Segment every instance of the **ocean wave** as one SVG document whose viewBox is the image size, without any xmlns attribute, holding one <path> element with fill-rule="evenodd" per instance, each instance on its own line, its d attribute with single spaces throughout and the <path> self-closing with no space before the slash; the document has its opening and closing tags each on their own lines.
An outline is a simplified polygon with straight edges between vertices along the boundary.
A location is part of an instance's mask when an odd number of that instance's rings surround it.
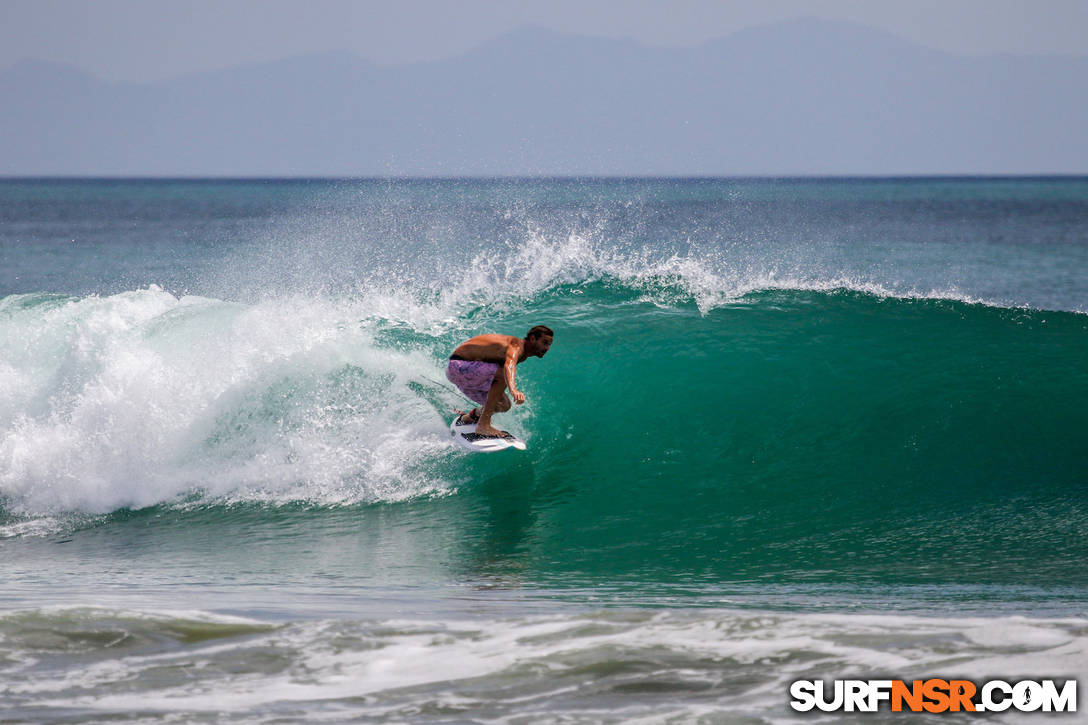
<svg viewBox="0 0 1088 725">
<path fill-rule="evenodd" d="M 153 719 L 224 717 L 257 723 L 328 716 L 356 721 L 430 722 L 436 714 L 470 721 L 553 720 L 560 710 L 564 722 L 629 722 L 635 719 L 695 719 L 728 713 L 756 722 L 803 722 L 811 719 L 785 708 L 790 681 L 824 678 L 829 671 L 860 679 L 959 677 L 975 680 L 1046 674 L 1057 679 L 1082 677 L 1088 624 L 1081 618 L 1045 619 L 1019 617 L 960 618 L 895 615 L 806 614 L 724 610 L 607 610 L 505 618 L 338 620 L 300 621 L 271 625 L 252 620 L 205 613 L 54 609 L 7 613 L 0 618 L 0 666 L 5 674 L 8 714 L 44 722 L 67 721 L 76 712 L 89 720 L 137 713 Z M 1012 714 L 994 721 L 1012 722 L 1022 715 Z"/>
<path fill-rule="evenodd" d="M 997 307 L 1027 307 L 971 294 L 952 287 L 926 288 L 911 284 L 895 284 L 862 276 L 803 270 L 801 265 L 757 259 L 736 259 L 724 250 L 663 253 L 650 246 L 636 248 L 604 243 L 592 235 L 576 233 L 555 237 L 533 229 L 515 243 L 477 254 L 464 270 L 450 275 L 436 298 L 439 307 L 456 314 L 467 309 L 516 308 L 526 301 L 560 288 L 604 284 L 639 293 L 638 299 L 665 306 L 694 304 L 703 314 L 756 293 L 768 291 L 855 291 L 881 298 L 940 299 Z M 405 319 L 418 319 L 418 315 L 404 315 Z"/>
<path fill-rule="evenodd" d="M 623 249 L 577 233 L 559 238 L 539 231 L 510 244 L 505 254 L 475 253 L 469 264 L 438 271 L 431 277 L 373 275 L 373 282 L 332 295 L 294 293 L 244 302 L 173 294 L 155 286 L 108 296 L 17 295 L 0 301 L 0 500 L 10 515 L 50 517 L 73 511 L 91 515 L 189 500 L 353 505 L 443 495 L 456 489 L 463 467 L 444 435 L 444 418 L 464 401 L 442 378 L 442 360 L 463 337 L 483 331 L 519 332 L 540 321 L 560 328 L 556 349 L 527 380 L 535 401 L 579 399 L 628 417 L 666 408 L 690 393 L 689 380 L 699 380 L 704 402 L 686 425 L 723 430 L 716 410 L 749 406 L 750 436 L 780 436 L 765 416 L 775 412 L 800 441 L 807 440 L 840 395 L 855 401 L 844 420 L 859 430 L 892 390 L 893 404 L 943 422 L 980 452 L 1009 445 L 1001 426 L 1030 424 L 1054 434 L 1041 451 L 1063 444 L 1080 398 L 1085 323 L 1083 315 L 1008 306 L 947 290 L 911 290 L 844 276 L 819 277 L 762 266 L 740 268 L 723 257 Z M 889 452 L 936 447 L 948 462 L 955 458 L 922 417 L 867 445 Z M 535 415 L 531 406 L 511 414 L 512 428 L 546 452 L 576 433 Z M 1017 386 L 1029 386 L 1038 401 L 1061 401 L 1048 417 L 1016 395 Z M 963 414 L 940 412 L 940 398 L 952 390 L 966 397 Z M 809 408 L 793 410 L 796 381 L 806 381 Z M 614 416 L 590 419 L 597 429 L 626 429 Z M 826 455 L 857 456 L 846 439 Z M 789 395 L 763 385 L 770 375 L 779 375 Z M 1040 344 L 1052 354 L 1043 365 L 1031 358 Z M 648 363 L 666 377 L 649 386 Z M 608 397 L 618 388 L 629 392 L 621 401 Z M 977 425 L 963 415 L 986 415 Z"/>
</svg>

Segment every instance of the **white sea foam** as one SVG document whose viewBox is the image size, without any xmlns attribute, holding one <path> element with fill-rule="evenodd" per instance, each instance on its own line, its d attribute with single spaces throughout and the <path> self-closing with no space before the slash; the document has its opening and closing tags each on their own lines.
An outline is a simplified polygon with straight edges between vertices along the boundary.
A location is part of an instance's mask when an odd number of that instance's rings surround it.
<svg viewBox="0 0 1088 725">
<path fill-rule="evenodd" d="M 507 723 L 524 721 L 621 722 L 728 715 L 757 722 L 807 722 L 811 718 L 786 708 L 789 683 L 797 679 L 966 677 L 976 680 L 1016 677 L 1078 678 L 1087 674 L 1088 623 L 1082 619 L 960 618 L 885 615 L 799 614 L 698 609 L 694 610 L 620 610 L 505 618 L 300 622 L 263 631 L 254 623 L 188 615 L 178 622 L 104 613 L 99 649 L 84 649 L 79 666 L 49 663 L 49 677 L 30 676 L 43 668 L 31 643 L 6 671 L 16 703 L 44 713 L 84 709 L 99 713 L 153 712 L 165 717 L 231 714 L 255 723 L 291 717 L 316 722 L 330 716 L 419 722 L 438 712 L 464 720 Z M 198 641 L 184 645 L 151 645 L 156 626 L 167 641 L 195 627 L 210 627 Z M 93 618 L 74 630 L 61 611 L 60 636 L 94 633 Z M 107 640 L 130 629 L 140 635 L 114 655 Z M 20 642 L 22 621 L 0 621 L 12 642 Z M 27 626 L 49 628 L 48 618 L 36 617 Z M 1009 637 L 977 637 L 983 632 L 1014 633 Z M 1013 713 L 996 722 L 1017 722 L 1021 715 Z"/>
<path fill-rule="evenodd" d="M 370 312 L 357 302 L 287 299 L 245 306 L 192 297 L 177 298 L 156 287 L 109 297 L 89 297 L 42 310 L 26 309 L 3 320 L 5 376 L 18 378 L 18 386 L 4 397 L 0 424 L 0 490 L 11 510 L 35 515 L 77 510 L 92 513 L 165 502 L 194 490 L 245 498 L 245 489 L 260 490 L 260 498 L 330 503 L 403 498 L 443 487 L 441 479 L 411 475 L 412 465 L 446 451 L 443 423 L 436 410 L 407 388 L 409 383 L 434 376 L 436 366 L 425 350 L 402 350 L 376 344 L 364 321 Z"/>
</svg>

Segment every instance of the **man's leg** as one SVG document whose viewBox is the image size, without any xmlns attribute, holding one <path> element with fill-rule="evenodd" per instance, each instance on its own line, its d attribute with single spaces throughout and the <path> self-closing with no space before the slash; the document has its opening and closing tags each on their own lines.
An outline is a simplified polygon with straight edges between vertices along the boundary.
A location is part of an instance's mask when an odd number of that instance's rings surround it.
<svg viewBox="0 0 1088 725">
<path fill-rule="evenodd" d="M 488 392 L 487 398 L 483 408 L 480 412 L 479 421 L 476 428 L 476 433 L 483 435 L 501 435 L 501 431 L 494 428 L 491 424 L 491 417 L 496 412 L 507 412 L 511 406 L 509 398 L 505 395 L 506 383 L 504 369 L 500 367 Z"/>
<path fill-rule="evenodd" d="M 494 382 L 497 372 L 501 371 L 501 367 L 497 364 L 478 361 L 451 360 L 447 366 L 446 375 L 447 379 L 452 383 L 467 397 L 478 404 L 470 411 L 461 413 L 458 420 L 460 425 L 477 424 L 483 407 L 486 403 L 490 389 Z"/>
</svg>

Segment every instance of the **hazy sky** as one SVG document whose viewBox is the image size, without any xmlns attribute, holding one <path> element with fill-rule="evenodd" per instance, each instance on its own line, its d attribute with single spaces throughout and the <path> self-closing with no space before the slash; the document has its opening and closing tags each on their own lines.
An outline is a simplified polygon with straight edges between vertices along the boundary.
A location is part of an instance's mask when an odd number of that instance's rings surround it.
<svg viewBox="0 0 1088 725">
<path fill-rule="evenodd" d="M 454 56 L 515 27 L 533 24 L 569 33 L 630 38 L 653 45 L 691 45 L 756 25 L 802 17 L 852 21 L 881 28 L 928 46 L 964 54 L 1007 53 L 1088 54 L 1088 0 L 530 0 L 85 0 L 0 0 L 0 71 L 25 58 L 70 63 L 108 80 L 155 80 L 200 70 L 216 69 L 322 51 L 345 50 L 385 65 Z"/>
</svg>

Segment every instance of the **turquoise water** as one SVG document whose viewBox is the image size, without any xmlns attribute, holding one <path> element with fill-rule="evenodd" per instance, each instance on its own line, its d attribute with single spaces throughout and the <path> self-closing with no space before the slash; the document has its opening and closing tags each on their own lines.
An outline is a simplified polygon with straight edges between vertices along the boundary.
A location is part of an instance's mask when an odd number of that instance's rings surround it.
<svg viewBox="0 0 1088 725">
<path fill-rule="evenodd" d="M 802 677 L 1077 676 L 1088 671 L 1085 555 L 1088 530 L 1088 179 L 574 180 L 407 181 L 7 181 L 0 183 L 0 603 L 0 695 L 18 722 L 201 721 L 623 722 L 633 720 L 789 721 L 788 682 Z M 463 338 L 482 332 L 520 333 L 541 322 L 557 330 L 553 351 L 518 368 L 527 403 L 501 421 L 530 444 L 527 452 L 467 457 L 447 441 L 448 418 L 465 401 L 444 381 L 444 359 Z"/>
</svg>

